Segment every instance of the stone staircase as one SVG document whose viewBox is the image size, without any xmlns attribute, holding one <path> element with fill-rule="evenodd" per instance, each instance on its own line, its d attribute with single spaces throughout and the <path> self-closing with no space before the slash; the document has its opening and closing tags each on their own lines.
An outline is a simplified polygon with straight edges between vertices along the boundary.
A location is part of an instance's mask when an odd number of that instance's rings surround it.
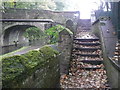
<svg viewBox="0 0 120 90">
<path fill-rule="evenodd" d="M 73 42 L 72 57 L 70 63 L 69 74 L 67 75 L 65 74 L 60 77 L 60 84 L 61 88 L 76 88 L 89 89 L 87 88 L 95 89 L 95 90 L 99 88 L 99 90 L 109 90 L 110 88 L 109 84 L 108 83 L 105 68 L 104 68 L 102 55 L 101 46 L 99 39 L 95 35 L 91 34 L 90 33 L 90 32 L 85 29 L 83 29 L 88 26 L 84 25 L 83 28 L 78 28 L 77 33 L 75 37 Z"/>
</svg>

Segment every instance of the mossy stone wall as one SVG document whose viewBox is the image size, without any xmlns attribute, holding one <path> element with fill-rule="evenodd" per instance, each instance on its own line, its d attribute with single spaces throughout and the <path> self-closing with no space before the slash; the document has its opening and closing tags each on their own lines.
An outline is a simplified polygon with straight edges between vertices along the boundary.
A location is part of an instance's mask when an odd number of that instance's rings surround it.
<svg viewBox="0 0 120 90">
<path fill-rule="evenodd" d="M 19 55 L 8 57 L 2 59 L 2 70 L 3 68 L 2 80 L 3 88 L 52 88 L 56 87 L 56 86 L 59 82 L 59 64 L 58 55 L 59 53 L 51 47 L 49 46 L 45 46 L 39 49 L 41 50 L 38 51 L 31 51 L 23 55 Z"/>
</svg>

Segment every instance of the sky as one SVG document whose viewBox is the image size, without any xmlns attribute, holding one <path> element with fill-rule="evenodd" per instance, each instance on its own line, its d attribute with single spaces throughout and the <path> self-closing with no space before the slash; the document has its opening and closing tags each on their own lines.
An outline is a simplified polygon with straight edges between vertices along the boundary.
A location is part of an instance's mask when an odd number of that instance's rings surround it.
<svg viewBox="0 0 120 90">
<path fill-rule="evenodd" d="M 86 19 L 90 18 L 90 14 L 93 9 L 95 9 L 93 10 L 97 9 L 99 4 L 100 4 L 100 0 L 69 0 L 70 6 L 69 5 L 69 10 L 76 10 L 80 11 L 80 18 L 82 19 Z M 95 4 L 95 2 L 96 2 L 96 3 Z"/>
<path fill-rule="evenodd" d="M 80 11 L 80 18 L 83 19 L 89 19 L 90 17 L 91 12 L 94 8 L 94 10 L 97 9 L 99 4 L 100 4 L 100 0 L 64 0 L 60 0 L 63 1 L 65 4 L 65 2 L 68 4 L 66 4 L 68 8 L 67 9 L 67 10 L 72 11 Z M 34 0 L 17 0 L 16 0 L 15 1 L 20 1 L 28 2 L 29 1 L 30 2 Z M 39 2 L 37 1 L 41 1 L 39 0 L 35 0 L 35 1 Z M 14 1 L 15 0 L 13 0 L 10 1 Z M 101 0 L 101 1 L 105 1 L 103 0 Z"/>
</svg>

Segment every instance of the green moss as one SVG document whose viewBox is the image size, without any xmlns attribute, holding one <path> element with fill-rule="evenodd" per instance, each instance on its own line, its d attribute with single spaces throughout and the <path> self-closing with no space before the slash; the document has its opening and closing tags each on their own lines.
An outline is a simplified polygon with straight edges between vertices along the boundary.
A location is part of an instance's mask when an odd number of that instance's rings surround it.
<svg viewBox="0 0 120 90">
<path fill-rule="evenodd" d="M 6 80 L 12 79 L 23 72 L 24 70 L 24 65 L 22 64 L 22 60 L 28 60 L 26 58 L 22 56 L 16 55 L 17 56 L 7 57 L 2 59 L 2 66 L 3 76 L 3 80 L 5 80 L 8 79 Z"/>
<path fill-rule="evenodd" d="M 23 60 L 27 60 L 28 59 L 22 56 L 16 55 L 17 56 L 6 57 L 2 59 L 2 75 L 3 85 L 4 87 L 8 87 L 11 86 L 12 82 L 16 82 L 15 81 L 14 79 L 18 76 L 20 76 L 23 72 L 24 74 L 25 69 L 24 65 L 22 63 Z"/>
<path fill-rule="evenodd" d="M 42 67 L 43 69 L 45 66 L 46 61 L 51 60 L 55 60 L 57 55 L 58 55 L 58 52 L 51 47 L 49 46 L 45 46 L 41 48 L 40 49 L 39 51 L 33 50 L 34 51 L 29 51 L 29 52 L 23 55 L 19 55 L 8 57 L 6 57 L 2 58 L 2 68 L 3 72 L 2 75 L 3 87 L 7 87 L 7 88 L 9 87 L 14 88 L 12 87 L 17 87 L 17 88 L 21 87 L 23 81 L 28 77 L 34 73 L 37 69 Z"/>
<path fill-rule="evenodd" d="M 33 50 L 34 51 L 30 51 L 27 53 L 23 55 L 27 58 L 28 58 L 25 62 L 25 60 L 23 61 L 24 65 L 28 68 L 26 69 L 31 69 L 36 67 L 39 63 L 43 61 L 43 59 L 41 57 L 41 53 L 39 51 Z"/>
<path fill-rule="evenodd" d="M 39 51 L 41 52 L 42 56 L 42 58 L 44 58 L 46 60 L 53 58 L 57 56 L 58 52 L 51 47 L 49 46 L 46 46 L 42 47 Z"/>
</svg>

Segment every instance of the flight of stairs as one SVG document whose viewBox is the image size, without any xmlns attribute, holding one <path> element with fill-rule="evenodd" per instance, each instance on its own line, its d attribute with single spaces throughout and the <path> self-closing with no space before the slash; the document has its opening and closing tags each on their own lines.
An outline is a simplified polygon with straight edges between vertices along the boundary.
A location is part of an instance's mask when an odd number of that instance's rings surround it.
<svg viewBox="0 0 120 90">
<path fill-rule="evenodd" d="M 90 88 L 96 90 L 109 90 L 110 88 L 110 87 L 108 83 L 105 68 L 104 69 L 102 54 L 101 47 L 99 39 L 95 35 L 91 34 L 90 33 L 90 32 L 85 29 L 78 28 L 77 33 L 75 37 L 73 42 L 72 57 L 70 62 L 69 75 L 65 74 L 60 77 L 60 87 L 63 88 L 82 88 L 82 90 Z M 88 26 L 83 26 L 86 27 Z"/>
</svg>

